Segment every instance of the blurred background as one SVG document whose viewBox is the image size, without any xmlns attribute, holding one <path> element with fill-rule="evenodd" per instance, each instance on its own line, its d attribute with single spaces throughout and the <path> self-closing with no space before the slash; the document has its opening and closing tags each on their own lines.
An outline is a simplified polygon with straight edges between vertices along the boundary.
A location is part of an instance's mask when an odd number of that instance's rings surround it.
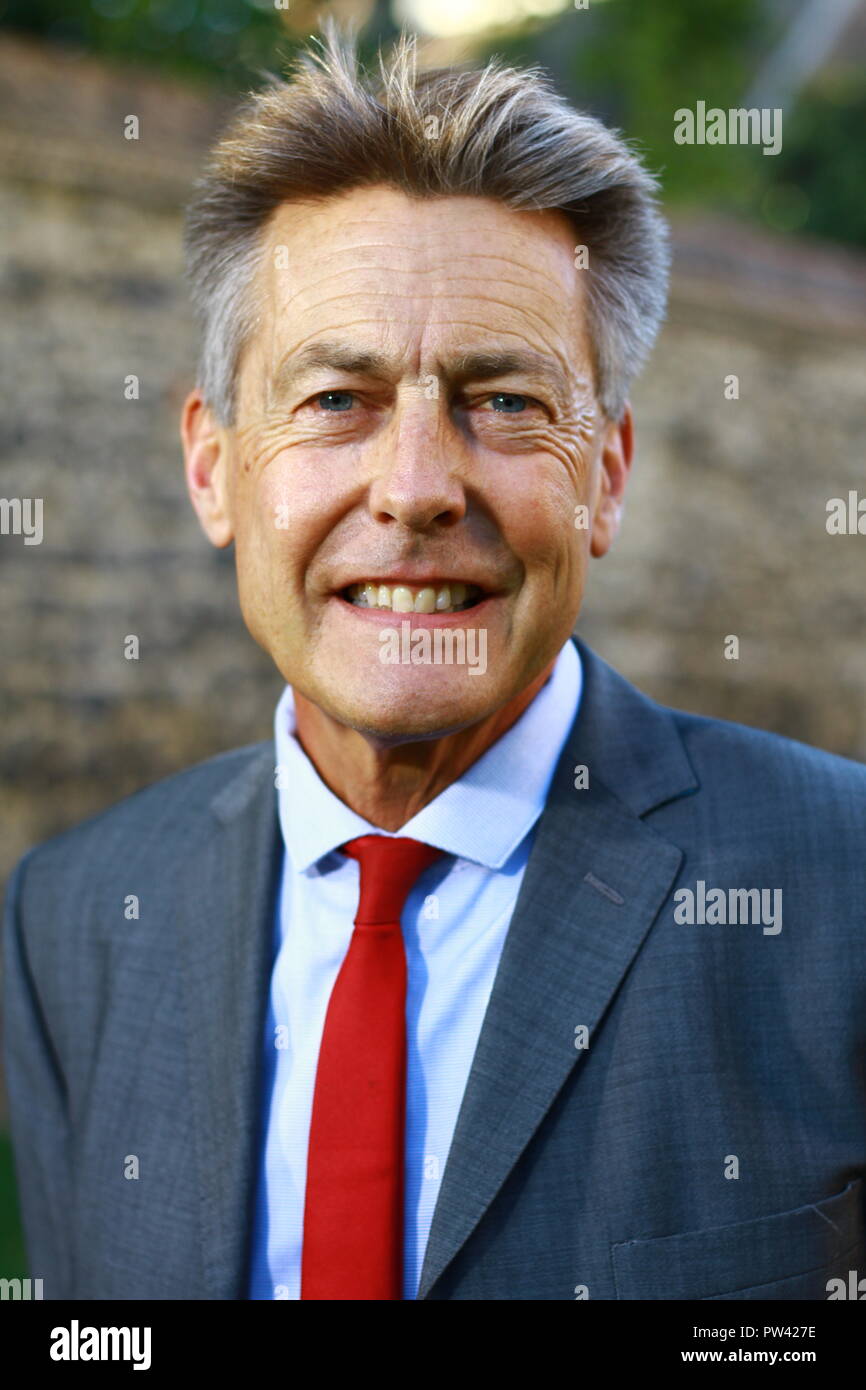
<svg viewBox="0 0 866 1390">
<path fill-rule="evenodd" d="M 281 71 L 327 9 L 361 25 L 368 59 L 404 25 L 420 34 L 425 65 L 502 55 L 512 62 L 543 65 L 571 100 L 621 129 L 660 176 L 674 231 L 675 259 L 670 313 L 653 359 L 634 393 L 638 451 L 623 531 L 610 557 L 593 567 L 578 631 L 626 676 L 664 703 L 763 727 L 866 761 L 865 536 L 827 534 L 827 501 L 866 490 L 863 480 L 866 358 L 866 3 L 848 0 L 423 0 L 89 0 L 0 0 L 0 332 L 5 400 L 0 422 L 3 498 L 44 498 L 44 542 L 28 547 L 20 535 L 1 535 L 0 884 L 26 848 L 150 782 L 221 750 L 269 736 L 281 680 L 241 625 L 229 552 L 214 552 L 199 531 L 183 489 L 177 418 L 193 377 L 196 335 L 181 275 L 180 212 L 200 160 L 238 95 Z M 773 157 L 756 146 L 676 145 L 673 113 L 696 105 L 783 108 L 783 150 Z M 0 1278 L 25 1274 L 3 1106 L 0 1095 Z M 127 635 L 139 637 L 140 660 L 123 658 Z M 138 116 L 140 139 L 124 139 L 124 119 Z M 725 659 L 727 636 L 740 638 L 739 660 Z M 138 400 L 125 397 L 127 376 L 139 378 Z"/>
</svg>

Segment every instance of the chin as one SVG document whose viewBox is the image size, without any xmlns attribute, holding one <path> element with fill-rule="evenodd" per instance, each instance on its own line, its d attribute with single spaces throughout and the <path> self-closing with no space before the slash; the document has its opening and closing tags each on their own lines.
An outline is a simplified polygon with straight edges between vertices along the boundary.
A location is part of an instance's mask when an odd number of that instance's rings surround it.
<svg viewBox="0 0 866 1390">
<path fill-rule="evenodd" d="M 426 667 L 401 669 L 395 674 L 375 682 L 375 688 L 358 689 L 348 682 L 328 692 L 329 698 L 316 701 L 334 718 L 372 740 L 387 743 L 419 741 L 440 737 L 474 725 L 495 711 L 502 702 L 487 674 L 471 675 L 466 671 L 445 670 Z"/>
</svg>

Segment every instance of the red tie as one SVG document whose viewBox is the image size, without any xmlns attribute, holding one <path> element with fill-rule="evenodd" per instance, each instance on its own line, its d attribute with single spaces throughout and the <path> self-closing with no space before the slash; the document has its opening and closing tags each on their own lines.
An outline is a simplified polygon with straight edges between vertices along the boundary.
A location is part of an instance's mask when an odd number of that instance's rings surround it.
<svg viewBox="0 0 866 1390">
<path fill-rule="evenodd" d="M 406 1072 L 406 961 L 400 918 L 406 899 L 417 878 L 443 851 L 410 839 L 365 834 L 341 847 L 360 864 L 360 899 L 351 941 L 330 997 L 318 1059 L 309 1141 L 303 1236 L 301 1298 L 323 1300 L 398 1300 L 402 1298 L 404 1137 Z"/>
</svg>

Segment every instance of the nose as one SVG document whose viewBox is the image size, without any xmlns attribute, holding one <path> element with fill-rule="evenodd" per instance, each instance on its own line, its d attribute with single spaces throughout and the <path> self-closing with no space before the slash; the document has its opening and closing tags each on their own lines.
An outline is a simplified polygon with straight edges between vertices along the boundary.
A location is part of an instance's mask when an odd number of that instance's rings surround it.
<svg viewBox="0 0 866 1390">
<path fill-rule="evenodd" d="M 465 516 L 467 504 L 463 476 L 463 457 L 465 445 L 448 417 L 444 401 L 414 398 L 396 406 L 391 427 L 376 440 L 375 474 L 369 493 L 369 508 L 374 519 L 383 523 L 395 521 L 414 531 L 423 531 L 435 526 L 453 526 Z"/>
</svg>

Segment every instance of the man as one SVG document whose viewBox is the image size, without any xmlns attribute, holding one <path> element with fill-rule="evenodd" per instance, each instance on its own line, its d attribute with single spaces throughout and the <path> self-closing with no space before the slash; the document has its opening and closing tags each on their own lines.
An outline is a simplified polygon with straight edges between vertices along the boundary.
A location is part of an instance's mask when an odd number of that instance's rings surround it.
<svg viewBox="0 0 866 1390">
<path fill-rule="evenodd" d="M 865 772 L 860 766 L 767 734 L 658 707 L 572 636 L 591 560 L 606 554 L 618 529 L 633 448 L 628 388 L 663 318 L 668 251 L 652 178 L 612 132 L 569 107 L 536 76 L 501 68 L 416 74 L 408 40 L 371 80 L 358 74 L 350 43 L 331 30 L 321 55 L 249 101 L 215 152 L 190 206 L 186 250 L 204 337 L 199 383 L 184 404 L 182 434 L 190 498 L 213 545 L 234 543 L 243 618 L 286 680 L 271 742 L 223 755 L 148 789 L 26 856 L 11 882 L 5 932 L 6 1064 L 30 1270 L 50 1297 L 96 1299 L 822 1299 L 864 1259 L 866 957 L 863 950 Z"/>
</svg>

